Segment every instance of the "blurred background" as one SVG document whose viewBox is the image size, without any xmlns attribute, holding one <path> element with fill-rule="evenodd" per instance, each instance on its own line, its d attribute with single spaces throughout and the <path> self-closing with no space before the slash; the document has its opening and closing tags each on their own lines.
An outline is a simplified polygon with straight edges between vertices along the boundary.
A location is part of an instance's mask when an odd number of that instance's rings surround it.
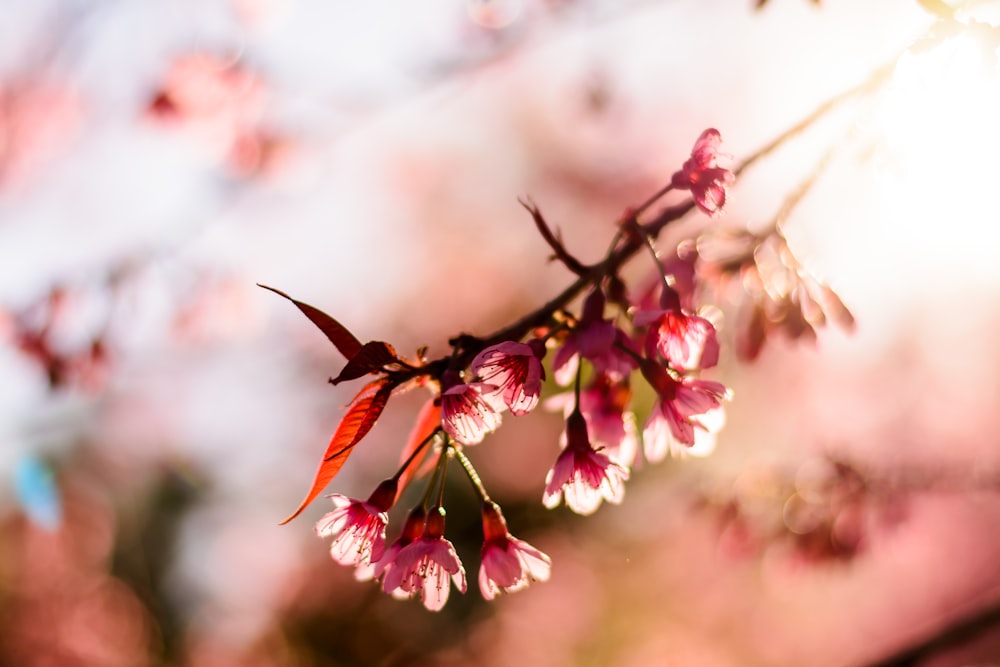
<svg viewBox="0 0 1000 667">
<path fill-rule="evenodd" d="M 998 364 L 1000 212 L 995 194 L 1000 150 L 997 2 L 966 2 L 953 21 L 938 23 L 934 2 L 780 0 L 494 0 L 353 3 L 312 0 L 7 0 L 0 35 L 0 665 L 546 665 L 1000 665 L 1000 429 Z M 270 284 L 333 315 L 363 340 L 387 340 L 405 355 L 426 344 L 432 357 L 446 353 L 450 335 L 488 333 L 545 302 L 570 282 L 517 201 L 529 196 L 583 262 L 600 258 L 621 215 L 667 182 L 704 128 L 718 127 L 733 165 L 886 63 L 897 63 L 887 81 L 845 102 L 742 175 L 718 219 L 692 215 L 662 239 L 664 248 L 707 231 L 764 229 L 810 174 L 818 177 L 783 224 L 790 246 L 809 273 L 833 287 L 857 319 L 853 333 L 824 327 L 814 342 L 771 336 L 753 363 L 733 353 L 746 303 L 728 288 L 702 295 L 722 313 L 723 363 L 709 375 L 735 388 L 726 427 L 712 456 L 638 467 L 622 503 L 586 518 L 540 507 L 545 473 L 557 455 L 561 415 L 541 410 L 509 423 L 470 453 L 515 534 L 553 556 L 552 581 L 486 604 L 472 585 L 438 614 L 390 598 L 333 562 L 311 527 L 331 506 L 322 498 L 288 526 L 277 525 L 299 502 L 354 386 L 329 386 L 344 360 L 292 305 L 254 285 Z M 401 446 L 426 395 L 414 391 L 394 401 L 329 490 L 361 498 L 395 470 Z M 472 490 L 458 477 L 448 487 L 449 533 L 474 583 L 481 536 Z M 638 287 L 651 275 L 647 257 L 637 257 L 625 274 Z"/>
</svg>

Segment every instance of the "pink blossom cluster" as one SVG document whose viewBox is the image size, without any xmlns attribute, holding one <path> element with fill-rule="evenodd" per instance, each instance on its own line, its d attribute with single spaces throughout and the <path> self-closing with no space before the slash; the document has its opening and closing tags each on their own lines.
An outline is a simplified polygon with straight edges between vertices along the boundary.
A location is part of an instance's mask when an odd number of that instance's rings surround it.
<svg viewBox="0 0 1000 667">
<path fill-rule="evenodd" d="M 452 543 L 445 538 L 445 509 L 437 504 L 426 511 L 420 504 L 411 510 L 397 539 L 386 548 L 387 507 L 378 504 L 377 491 L 367 502 L 336 495 L 330 496 L 337 508 L 323 517 L 315 527 L 319 537 L 332 537 L 331 556 L 340 564 L 356 567 L 355 574 L 359 580 L 377 580 L 384 592 L 400 599 L 418 597 L 428 610 L 437 611 L 446 605 L 452 585 L 463 594 L 468 590 L 465 569 Z M 533 581 L 546 581 L 549 577 L 552 562 L 548 556 L 526 542 L 515 538 L 510 534 L 499 506 L 491 501 L 485 501 L 482 510 L 483 542 L 478 580 L 481 594 L 487 601 L 499 594 L 523 589 Z"/>
<path fill-rule="evenodd" d="M 330 551 L 334 562 L 354 568 L 358 579 L 378 581 L 383 591 L 396 598 L 419 598 L 427 610 L 440 610 L 446 603 L 452 588 L 467 592 L 466 570 L 452 542 L 445 538 L 444 491 L 448 461 L 458 460 L 481 500 L 483 539 L 478 580 L 481 596 L 488 600 L 550 578 L 551 560 L 544 552 L 510 534 L 500 506 L 492 500 L 467 454 L 501 426 L 505 412 L 519 418 L 538 407 L 546 378 L 546 358 L 551 350 L 550 372 L 555 383 L 573 390 L 547 399 L 546 406 L 564 411 L 565 428 L 542 492 L 542 505 L 551 509 L 563 504 L 579 515 L 593 514 L 605 502 L 619 504 L 641 450 L 646 462 L 659 462 L 668 455 L 707 454 L 723 422 L 723 404 L 731 396 L 724 384 L 700 376 L 718 364 L 721 346 L 713 320 L 693 310 L 693 286 L 668 275 L 657 258 L 660 300 L 632 299 L 611 261 L 620 253 L 636 252 L 629 244 L 646 244 L 657 255 L 635 212 L 626 216 L 604 266 L 598 271 L 571 257 L 535 207 L 528 207 L 545 239 L 568 268 L 579 275 L 583 297 L 578 316 L 565 308 L 540 310 L 524 325 L 512 326 L 485 340 L 464 335 L 452 340 L 453 354 L 436 361 L 403 359 L 386 342 L 361 343 L 331 317 L 293 300 L 350 360 L 334 383 L 374 373 L 379 377 L 360 391 L 332 441 L 305 504 L 336 474 L 348 454 L 371 427 L 393 392 L 422 385 L 438 390 L 432 404 L 421 413 L 396 475 L 380 484 L 366 501 L 331 494 L 335 508 L 316 524 L 316 535 L 331 539 Z M 716 165 L 719 132 L 708 129 L 698 140 L 689 159 L 665 189 L 690 190 L 695 205 L 714 216 L 722 208 L 733 173 Z M 395 541 L 387 545 L 389 514 L 407 483 L 430 474 L 423 500 L 409 512 Z M 640 430 L 633 408 L 633 382 L 645 382 L 656 397 Z"/>
</svg>

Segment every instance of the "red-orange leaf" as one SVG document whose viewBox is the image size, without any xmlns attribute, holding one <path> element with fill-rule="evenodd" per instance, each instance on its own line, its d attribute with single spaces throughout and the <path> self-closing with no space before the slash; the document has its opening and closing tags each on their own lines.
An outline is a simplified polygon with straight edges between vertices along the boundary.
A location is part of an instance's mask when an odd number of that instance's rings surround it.
<svg viewBox="0 0 1000 667">
<path fill-rule="evenodd" d="M 384 380 L 378 380 L 366 386 L 353 401 L 340 423 L 328 446 L 316 473 L 312 486 L 304 499 L 295 511 L 278 525 L 283 525 L 295 518 L 319 495 L 340 470 L 358 442 L 369 432 L 381 414 L 392 392 L 393 384 Z"/>
<path fill-rule="evenodd" d="M 400 465 L 406 462 L 414 453 L 417 447 L 441 426 L 441 410 L 440 405 L 436 404 L 435 399 L 431 398 L 422 408 L 412 429 L 401 454 Z M 404 491 L 408 483 L 414 476 L 427 456 L 433 449 L 429 443 L 410 462 L 399 478 L 397 497 Z"/>
<path fill-rule="evenodd" d="M 258 286 L 273 292 L 292 302 L 312 322 L 320 329 L 346 359 L 351 360 L 362 348 L 360 341 L 347 329 L 332 317 L 314 307 L 294 299 L 285 293 L 275 288 L 258 283 Z"/>
<path fill-rule="evenodd" d="M 351 358 L 338 376 L 330 381 L 335 385 L 344 381 L 356 379 L 373 372 L 380 371 L 384 365 L 400 361 L 393 347 L 387 343 L 379 341 L 370 341 L 362 346 L 358 353 Z"/>
</svg>

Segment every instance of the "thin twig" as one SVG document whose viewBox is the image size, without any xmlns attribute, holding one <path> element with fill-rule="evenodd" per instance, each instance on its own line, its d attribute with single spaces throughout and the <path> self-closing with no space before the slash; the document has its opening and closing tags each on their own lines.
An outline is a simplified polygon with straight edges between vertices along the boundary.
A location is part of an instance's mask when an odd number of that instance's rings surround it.
<svg viewBox="0 0 1000 667">
<path fill-rule="evenodd" d="M 453 339 L 462 343 L 462 353 L 455 359 L 459 364 L 470 361 L 477 353 L 488 346 L 508 340 L 520 340 L 534 328 L 545 325 L 557 310 L 564 308 L 590 285 L 596 284 L 607 276 L 612 275 L 641 249 L 643 242 L 632 237 L 619 247 L 613 246 L 603 261 L 585 268 L 585 272 L 578 274 L 578 278 L 560 293 L 538 308 L 511 324 L 481 338 L 464 334 Z M 809 128 L 842 104 L 853 98 L 876 90 L 888 80 L 895 68 L 898 58 L 908 50 L 909 45 L 889 62 L 878 67 L 862 82 L 824 101 L 801 120 L 739 163 L 733 171 L 737 176 L 796 136 Z M 693 199 L 661 210 L 655 218 L 641 226 L 646 235 L 656 238 L 667 225 L 683 217 L 695 207 Z M 547 226 L 538 226 L 551 247 L 564 250 L 557 239 L 554 244 L 546 233 Z M 654 202 L 670 188 L 664 187 L 647 201 Z M 432 362 L 429 366 L 440 366 Z M 534 214 L 532 209 L 522 202 Z M 427 373 L 428 365 L 423 370 Z"/>
<path fill-rule="evenodd" d="M 558 237 L 553 233 L 544 219 L 538 207 L 532 202 L 518 199 L 519 203 L 530 213 L 540 234 L 554 252 L 554 258 L 562 262 L 567 268 L 578 276 L 582 276 L 588 273 L 588 268 L 567 251 Z"/>
<path fill-rule="evenodd" d="M 804 118 L 760 149 L 743 160 L 734 170 L 734 175 L 739 176 L 748 168 L 764 157 L 768 155 L 793 137 L 809 128 L 841 104 L 856 96 L 875 90 L 885 83 L 894 71 L 899 58 L 908 48 L 895 55 L 891 61 L 875 69 L 865 81 L 832 97 L 820 105 Z"/>
</svg>

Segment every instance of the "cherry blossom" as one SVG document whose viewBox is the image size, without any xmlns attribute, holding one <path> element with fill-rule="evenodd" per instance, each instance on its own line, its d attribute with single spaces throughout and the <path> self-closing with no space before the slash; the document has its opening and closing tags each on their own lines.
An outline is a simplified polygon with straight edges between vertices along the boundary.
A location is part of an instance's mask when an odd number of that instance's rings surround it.
<svg viewBox="0 0 1000 667">
<path fill-rule="evenodd" d="M 507 341 L 486 348 L 475 357 L 469 369 L 485 383 L 496 387 L 491 393 L 483 392 L 483 398 L 490 400 L 492 396 L 498 399 L 491 402 L 498 411 L 508 407 L 515 416 L 521 416 L 533 410 L 538 402 L 543 380 L 545 376 L 541 361 L 545 354 L 545 347 L 543 341 L 535 339 L 527 343 Z"/>
<path fill-rule="evenodd" d="M 444 538 L 445 515 L 443 507 L 435 507 L 430 510 L 421 537 L 401 547 L 384 570 L 383 590 L 397 597 L 411 597 L 418 594 L 425 607 L 431 611 L 439 611 L 447 602 L 450 590 L 449 577 L 459 591 L 465 593 L 467 589 L 465 571 L 451 542 Z"/>
<path fill-rule="evenodd" d="M 397 485 L 395 479 L 388 479 L 378 486 L 366 502 L 336 494 L 328 496 L 337 508 L 327 514 L 314 526 L 317 537 L 333 537 L 330 550 L 332 559 L 341 565 L 366 567 L 382 558 L 385 550 L 386 530 L 388 519 L 387 511 L 394 505 Z"/>
<path fill-rule="evenodd" d="M 605 454 L 596 450 L 591 446 L 587 433 L 587 424 L 581 412 L 575 411 L 568 417 L 566 431 L 566 446 L 547 475 L 543 504 L 550 509 L 556 507 L 563 499 L 571 510 L 582 515 L 593 514 L 604 500 L 617 505 L 624 499 L 624 483 L 629 477 L 628 469 L 612 460 Z"/>
<path fill-rule="evenodd" d="M 376 580 L 382 580 L 385 576 L 394 566 L 396 557 L 402 549 L 417 539 L 423 534 L 427 515 L 422 506 L 418 505 L 410 511 L 403 525 L 402 531 L 395 541 L 385 550 L 381 558 L 366 565 L 360 566 L 355 570 L 355 576 L 359 581 Z M 399 598 L 408 598 L 408 592 L 401 592 L 393 596 Z"/>
<path fill-rule="evenodd" d="M 654 407 L 643 428 L 643 450 L 646 460 L 653 463 L 661 461 L 668 455 L 675 458 L 704 457 L 712 453 L 715 449 L 718 433 L 725 424 L 725 411 L 721 406 L 688 418 L 686 422 L 691 423 L 693 442 L 682 441 L 676 436 L 672 420 L 657 412 L 663 410 L 661 403 Z"/>
<path fill-rule="evenodd" d="M 627 379 L 615 380 L 605 375 L 598 375 L 580 392 L 579 407 L 586 421 L 589 436 L 593 446 L 622 466 L 631 467 L 638 452 L 639 440 L 634 413 L 627 409 L 632 395 Z M 546 402 L 547 409 L 563 409 L 567 418 L 575 408 L 576 399 L 572 391 L 549 398 Z"/>
<path fill-rule="evenodd" d="M 696 204 L 701 210 L 710 215 L 715 215 L 724 207 L 726 200 L 726 188 L 735 178 L 732 171 L 717 166 L 718 148 L 721 143 L 721 134 L 715 128 L 709 128 L 702 133 L 694 145 L 690 158 L 685 162 L 680 170 L 673 174 L 671 184 L 676 189 L 690 190 Z"/>
<path fill-rule="evenodd" d="M 441 400 L 442 428 L 456 441 L 466 445 L 478 444 L 485 436 L 498 428 L 501 422 L 501 415 L 487 396 L 494 394 L 498 390 L 495 385 L 478 382 L 456 384 L 442 392 Z"/>
<path fill-rule="evenodd" d="M 603 318 L 605 300 L 601 291 L 595 290 L 586 300 L 580 321 L 556 353 L 553 360 L 553 370 L 556 381 L 563 386 L 569 384 L 576 375 L 580 357 L 587 359 L 593 364 L 595 371 L 617 378 L 626 377 L 635 366 L 634 359 L 620 347 L 631 347 L 631 340 L 611 321 Z"/>
<path fill-rule="evenodd" d="M 641 311 L 634 316 L 633 321 L 637 326 L 650 326 L 646 341 L 647 355 L 657 351 L 673 369 L 681 371 L 703 369 L 714 367 L 718 362 L 720 348 L 715 327 L 709 319 L 682 311 L 678 303 L 677 307 L 660 310 Z"/>
<path fill-rule="evenodd" d="M 481 566 L 479 576 L 480 591 L 486 600 L 492 600 L 497 594 L 514 592 L 525 588 L 533 581 L 547 581 L 550 575 L 551 559 L 545 554 L 529 544 L 510 535 L 504 518 L 498 505 L 488 501 L 483 504 L 482 515 L 484 542 L 481 551 Z"/>
<path fill-rule="evenodd" d="M 677 376 L 650 359 L 641 365 L 643 374 L 657 392 L 658 397 L 644 427 L 644 453 L 647 459 L 654 462 L 662 459 L 671 448 L 671 442 L 690 447 L 696 444 L 696 428 L 713 434 L 722 426 L 721 402 L 730 398 L 731 391 L 721 383 L 687 376 Z"/>
</svg>

